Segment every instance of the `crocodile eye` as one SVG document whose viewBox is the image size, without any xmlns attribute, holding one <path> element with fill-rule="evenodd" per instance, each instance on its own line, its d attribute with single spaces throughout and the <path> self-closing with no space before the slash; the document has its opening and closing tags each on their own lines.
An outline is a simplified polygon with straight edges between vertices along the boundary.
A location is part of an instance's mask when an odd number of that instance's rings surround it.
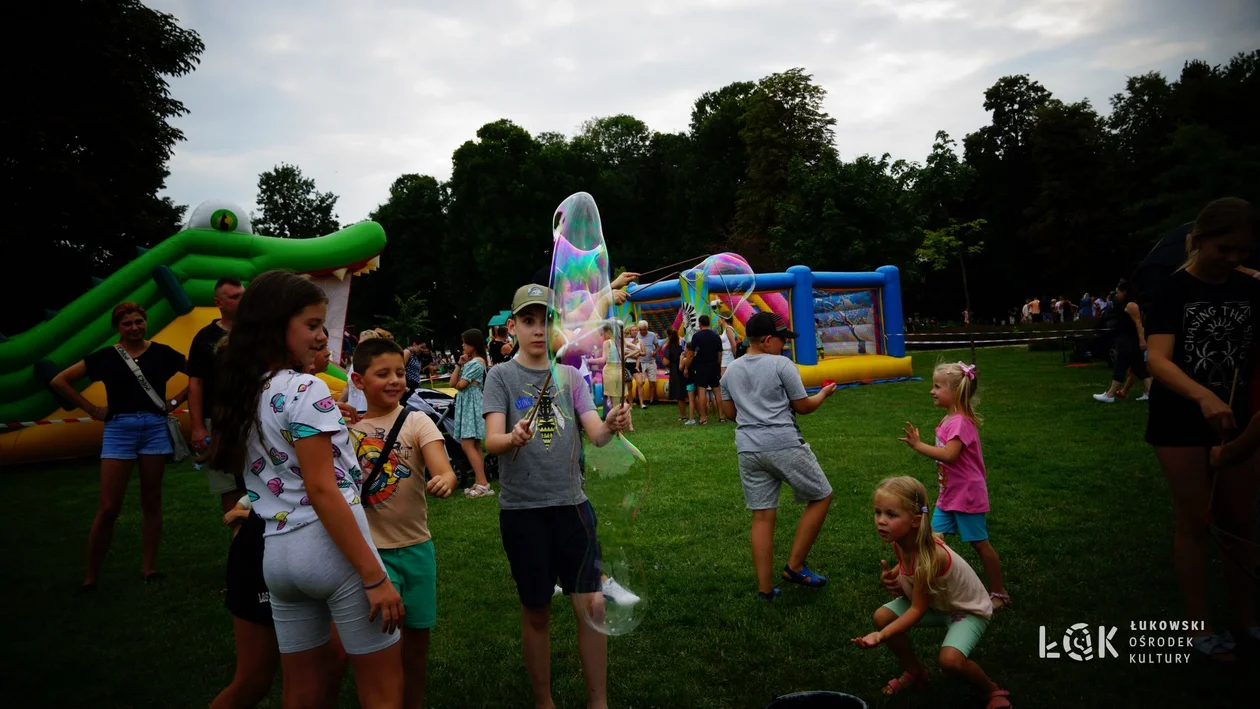
<svg viewBox="0 0 1260 709">
<path fill-rule="evenodd" d="M 247 212 L 236 205 L 220 200 L 211 200 L 202 203 L 192 211 L 185 229 L 203 229 L 229 233 L 253 234 L 252 226 Z"/>
</svg>

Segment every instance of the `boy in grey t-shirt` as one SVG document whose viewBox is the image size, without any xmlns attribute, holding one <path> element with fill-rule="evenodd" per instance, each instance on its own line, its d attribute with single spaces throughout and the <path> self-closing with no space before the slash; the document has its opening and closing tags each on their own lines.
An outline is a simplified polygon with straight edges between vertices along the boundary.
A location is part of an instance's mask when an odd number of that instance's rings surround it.
<svg viewBox="0 0 1260 709">
<path fill-rule="evenodd" d="M 764 311 L 750 317 L 745 327 L 749 348 L 747 354 L 731 363 L 721 381 L 723 415 L 736 421 L 736 443 L 740 473 L 747 506 L 753 513 L 751 543 L 760 597 L 771 601 L 781 593 L 772 580 L 774 532 L 780 487 L 786 481 L 793 490 L 796 501 L 807 505 L 799 521 L 789 558 L 780 576 L 789 582 L 821 588 L 828 580 L 806 567 L 806 559 L 829 511 L 832 489 L 809 445 L 804 440 L 795 421 L 796 414 L 811 414 L 836 390 L 832 383 L 813 396 L 807 396 L 797 367 L 781 353 L 786 340 L 797 337 L 778 316 Z"/>
<path fill-rule="evenodd" d="M 509 327 L 520 346 L 515 359 L 490 368 L 484 388 L 483 411 L 486 421 L 486 450 L 500 459 L 500 524 L 502 541 L 522 606 L 522 647 L 536 705 L 551 705 L 549 669 L 549 629 L 551 600 L 557 579 L 577 614 L 578 647 L 590 706 L 606 705 L 607 638 L 581 618 L 602 616 L 605 588 L 601 576 L 594 512 L 581 489 L 581 433 L 600 447 L 630 424 L 630 408 L 627 403 L 612 410 L 604 421 L 595 410 L 590 391 L 574 367 L 557 365 L 554 377 L 548 377 L 550 328 L 547 315 L 551 289 L 534 283 L 516 290 Z"/>
</svg>

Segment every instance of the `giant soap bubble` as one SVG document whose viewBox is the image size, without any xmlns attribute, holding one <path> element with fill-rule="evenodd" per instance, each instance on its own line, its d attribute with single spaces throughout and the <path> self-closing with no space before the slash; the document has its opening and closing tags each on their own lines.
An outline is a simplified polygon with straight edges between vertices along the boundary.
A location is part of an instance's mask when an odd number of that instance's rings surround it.
<svg viewBox="0 0 1260 709">
<path fill-rule="evenodd" d="M 682 297 L 681 317 L 686 338 L 690 338 L 698 326 L 699 315 L 708 314 L 712 318 L 730 322 L 734 319 L 744 323 L 753 311 L 750 301 L 754 286 L 754 274 L 747 261 L 737 254 L 726 252 L 709 256 L 694 267 L 681 273 Z"/>
<path fill-rule="evenodd" d="M 636 521 L 649 485 L 650 471 L 646 458 L 621 434 L 599 448 L 583 436 L 576 437 L 572 455 L 578 460 L 581 476 L 571 482 L 572 497 L 587 530 L 588 542 L 583 574 L 575 581 L 575 587 L 597 583 L 601 592 L 579 595 L 582 617 L 593 629 L 610 636 L 628 633 L 641 623 L 647 611 L 650 579 L 645 575 L 636 540 Z M 587 385 L 567 374 L 564 365 L 579 366 L 583 358 L 600 358 L 613 348 L 622 349 L 622 323 L 610 316 L 613 303 L 608 266 L 609 260 L 598 209 L 593 198 L 587 193 L 574 193 L 559 206 L 553 218 L 553 259 L 551 271 L 555 332 L 551 338 L 552 377 L 557 383 L 574 382 L 570 386 Z M 588 500 L 595 515 L 591 516 L 584 505 Z M 605 381 L 605 387 L 618 384 Z"/>
</svg>

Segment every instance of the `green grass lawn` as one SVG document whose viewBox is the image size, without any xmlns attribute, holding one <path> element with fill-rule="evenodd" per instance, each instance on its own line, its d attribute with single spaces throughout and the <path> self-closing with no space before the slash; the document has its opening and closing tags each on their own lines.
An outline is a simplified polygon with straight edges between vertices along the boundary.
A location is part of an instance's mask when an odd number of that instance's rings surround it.
<svg viewBox="0 0 1260 709">
<path fill-rule="evenodd" d="M 934 466 L 895 439 L 907 419 L 930 432 L 942 413 L 933 408 L 924 381 L 844 389 L 800 424 L 836 491 L 830 516 L 809 562 L 831 582 L 821 591 L 788 585 L 773 606 L 757 599 L 747 539 L 750 522 L 738 479 L 731 424 L 682 428 L 672 405 L 637 412 L 635 442 L 652 461 L 652 484 L 637 527 L 643 561 L 653 569 L 650 613 L 635 633 L 610 639 L 609 684 L 613 707 L 764 707 L 775 695 L 814 688 L 850 692 L 874 706 L 984 706 L 976 691 L 934 668 L 942 630 L 912 630 L 912 638 L 933 669 L 933 688 L 887 700 L 879 689 L 900 671 L 887 649 L 859 650 L 848 639 L 870 631 L 872 611 L 888 599 L 878 580 L 880 558 L 894 558 L 874 533 L 869 502 L 874 485 L 885 476 L 911 473 L 933 488 Z M 992 506 L 987 522 L 1016 605 L 996 616 L 974 657 L 1021 707 L 1183 706 L 1212 697 L 1240 697 L 1254 660 L 1225 669 L 1198 663 L 1172 667 L 1129 665 L 1129 621 L 1183 616 L 1170 564 L 1172 521 L 1168 489 L 1142 436 L 1146 405 L 1126 400 L 1109 407 L 1090 400 L 1109 377 L 1102 367 L 1065 368 L 1059 354 L 1011 349 L 980 350 L 982 432 Z M 165 487 L 165 537 L 159 565 L 170 577 L 152 588 L 139 581 L 139 487 L 133 483 L 97 595 L 75 598 L 98 489 L 94 460 L 9 468 L 0 475 L 0 490 L 12 523 L 0 592 L 4 618 L 0 703 L 6 706 L 123 707 L 203 707 L 231 678 L 234 659 L 230 620 L 220 597 L 228 538 L 201 474 L 184 464 L 168 470 Z M 531 699 L 519 647 L 519 607 L 499 537 L 496 501 L 460 499 L 431 502 L 430 522 L 439 558 L 439 618 L 430 654 L 430 707 L 528 707 Z M 1039 625 L 1054 639 L 1076 622 L 1121 626 L 1113 641 L 1121 658 L 1083 662 L 1038 658 Z M 572 612 L 557 603 L 553 629 L 553 691 L 559 708 L 583 706 Z M 778 562 L 783 564 L 800 510 L 785 489 L 777 536 Z M 915 372 L 927 378 L 937 357 L 956 361 L 962 352 L 918 353 Z M 984 576 L 974 551 L 955 539 L 950 543 Z M 1216 607 L 1223 607 L 1219 563 L 1212 563 Z M 343 686 L 343 705 L 357 707 L 351 677 Z M 265 706 L 279 706 L 279 681 Z"/>
</svg>

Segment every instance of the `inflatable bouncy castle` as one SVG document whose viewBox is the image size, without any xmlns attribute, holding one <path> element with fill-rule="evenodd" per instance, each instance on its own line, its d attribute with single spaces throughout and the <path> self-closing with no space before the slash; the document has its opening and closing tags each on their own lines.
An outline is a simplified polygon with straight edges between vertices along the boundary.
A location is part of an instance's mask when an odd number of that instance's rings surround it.
<svg viewBox="0 0 1260 709">
<path fill-rule="evenodd" d="M 118 334 L 109 322 L 113 307 L 123 301 L 135 301 L 147 310 L 147 337 L 186 354 L 195 333 L 220 315 L 213 305 L 213 287 L 218 278 L 229 276 L 246 281 L 269 269 L 282 268 L 310 275 L 329 296 L 327 322 L 334 362 L 338 361 L 352 278 L 376 270 L 386 241 L 382 227 L 374 222 L 360 222 L 329 235 L 303 239 L 272 238 L 253 234 L 247 211 L 223 202 L 210 201 L 193 210 L 185 229 L 149 249 L 139 249 L 135 258 L 43 322 L 26 331 L 0 338 L 0 465 L 94 455 L 100 452 L 103 426 L 74 405 L 60 400 L 47 385 L 54 375 L 94 351 L 117 342 Z M 74 385 L 93 404 L 105 404 L 104 385 L 83 380 Z M 322 377 L 336 396 L 346 384 L 346 373 L 334 365 Z M 170 381 L 164 398 L 171 398 L 187 385 L 187 377 L 179 374 Z M 186 435 L 191 431 L 184 411 L 177 413 Z"/>
<path fill-rule="evenodd" d="M 782 273 L 736 273 L 740 269 L 698 268 L 682 272 L 678 278 L 641 287 L 634 283 L 629 287 L 630 297 L 618 310 L 617 317 L 628 324 L 647 320 L 650 330 L 662 336 L 673 329 L 685 339 L 695 330 L 700 314 L 708 314 L 716 327 L 719 318 L 729 322 L 741 341 L 744 337 L 744 325 L 755 312 L 770 311 L 782 317 L 799 336 L 782 352 L 797 364 L 806 388 L 816 388 L 831 380 L 841 386 L 904 380 L 912 376 L 912 359 L 906 355 L 898 268 L 886 265 L 871 272 L 815 272 L 799 264 Z M 664 376 L 658 383 L 658 396 L 663 399 L 668 389 Z M 743 261 L 734 254 L 722 254 L 725 259 Z"/>
</svg>

